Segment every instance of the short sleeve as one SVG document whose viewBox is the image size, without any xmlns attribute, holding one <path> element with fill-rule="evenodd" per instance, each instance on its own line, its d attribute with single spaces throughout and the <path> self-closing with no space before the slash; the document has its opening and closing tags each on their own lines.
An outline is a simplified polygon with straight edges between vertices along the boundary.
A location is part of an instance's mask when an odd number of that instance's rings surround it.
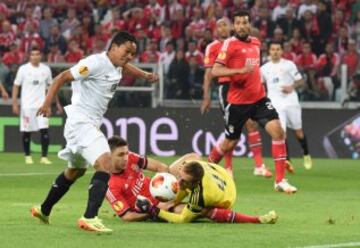
<svg viewBox="0 0 360 248">
<path fill-rule="evenodd" d="M 215 62 L 218 63 L 225 65 L 227 65 L 227 63 L 229 59 L 231 56 L 231 49 L 232 51 L 231 44 L 231 40 L 229 39 L 227 39 L 223 44 L 217 57 Z"/>
<path fill-rule="evenodd" d="M 205 68 L 209 68 L 212 67 L 215 61 L 216 57 L 212 48 L 213 47 L 213 43 L 210 43 L 206 48 L 205 52 L 204 61 L 204 66 Z"/>
<path fill-rule="evenodd" d="M 114 188 L 110 187 L 109 187 L 107 192 L 106 194 L 106 198 L 117 215 L 121 217 L 122 216 L 128 211 L 129 211 L 130 207 L 124 196 L 121 194 L 121 190 L 118 190 Z"/>
<path fill-rule="evenodd" d="M 46 83 L 47 85 L 51 85 L 53 81 L 51 69 L 48 67 L 47 68 L 47 74 Z"/>
<path fill-rule="evenodd" d="M 14 81 L 14 85 L 21 86 L 23 83 L 24 76 L 23 73 L 24 75 L 23 71 L 23 67 L 21 66 L 18 70 L 16 74 L 15 80 Z"/>
<path fill-rule="evenodd" d="M 99 63 L 95 55 L 93 55 L 81 60 L 75 65 L 70 68 L 70 71 L 74 79 L 75 80 L 79 80 L 84 79 L 90 76 L 95 75 L 98 73 L 101 68 L 100 69 Z"/>
<path fill-rule="evenodd" d="M 300 80 L 301 78 L 302 80 L 302 77 L 296 66 L 293 62 L 290 62 L 289 71 L 291 77 L 296 81 Z"/>
</svg>

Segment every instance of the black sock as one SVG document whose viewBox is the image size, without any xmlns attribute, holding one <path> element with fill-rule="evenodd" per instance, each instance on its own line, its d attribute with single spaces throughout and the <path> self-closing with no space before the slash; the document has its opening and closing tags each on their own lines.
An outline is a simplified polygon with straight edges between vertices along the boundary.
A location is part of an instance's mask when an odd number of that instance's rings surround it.
<svg viewBox="0 0 360 248">
<path fill-rule="evenodd" d="M 110 176 L 108 173 L 100 171 L 96 171 L 98 172 L 95 172 L 91 180 L 89 187 L 89 191 L 88 202 L 86 210 L 84 216 L 86 218 L 93 218 L 97 216 L 99 208 L 100 208 L 105 196 L 106 192 L 108 188 L 108 183 Z"/>
<path fill-rule="evenodd" d="M 30 149 L 31 133 L 29 132 L 23 132 L 22 135 L 23 148 L 25 153 L 25 156 L 30 156 Z"/>
<path fill-rule="evenodd" d="M 286 139 L 285 138 L 285 142 L 287 154 L 286 159 L 287 161 L 291 161 L 290 156 L 289 148 L 288 144 L 288 140 Z"/>
<path fill-rule="evenodd" d="M 56 179 L 54 183 L 53 183 L 49 192 L 44 202 L 42 203 L 41 208 L 42 213 L 48 216 L 48 214 L 49 216 L 53 206 L 62 198 L 69 189 L 70 187 L 74 182 L 67 179 L 63 171 Z"/>
<path fill-rule="evenodd" d="M 308 155 L 309 154 L 307 140 L 305 134 L 304 137 L 301 139 L 298 138 L 298 141 L 301 146 L 303 150 L 303 154 L 306 155 Z"/>
<path fill-rule="evenodd" d="M 42 157 L 47 157 L 49 144 L 49 134 L 48 129 L 40 129 L 41 137 L 42 153 Z"/>
</svg>

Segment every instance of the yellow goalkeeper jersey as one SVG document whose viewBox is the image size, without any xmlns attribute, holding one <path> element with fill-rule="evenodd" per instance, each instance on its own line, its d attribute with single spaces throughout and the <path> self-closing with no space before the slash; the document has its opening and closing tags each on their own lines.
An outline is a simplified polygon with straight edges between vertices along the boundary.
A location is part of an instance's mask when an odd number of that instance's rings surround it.
<svg viewBox="0 0 360 248">
<path fill-rule="evenodd" d="M 200 185 L 194 189 L 188 192 L 182 191 L 178 193 L 177 201 L 181 201 L 186 195 L 190 194 L 189 200 L 186 206 L 180 214 L 171 213 L 160 209 L 159 217 L 167 221 L 177 223 L 184 223 L 189 222 L 200 215 L 201 215 L 202 209 L 207 208 L 220 208 L 231 209 L 236 199 L 236 189 L 235 184 L 232 178 L 223 167 L 215 164 L 203 161 L 198 161 L 204 169 L 204 176 Z"/>
</svg>

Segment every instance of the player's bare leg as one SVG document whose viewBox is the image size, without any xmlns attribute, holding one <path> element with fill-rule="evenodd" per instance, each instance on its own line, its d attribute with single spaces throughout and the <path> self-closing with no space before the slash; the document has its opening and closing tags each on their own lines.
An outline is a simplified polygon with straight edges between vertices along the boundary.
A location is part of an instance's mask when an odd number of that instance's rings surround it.
<svg viewBox="0 0 360 248">
<path fill-rule="evenodd" d="M 53 207 L 66 193 L 74 182 L 79 178 L 85 174 L 86 169 L 72 168 L 68 168 L 60 174 L 52 185 L 48 194 L 46 198 L 43 203 L 39 206 L 34 206 L 31 210 L 32 216 L 38 218 L 42 223 L 49 224 L 49 216 Z"/>
<path fill-rule="evenodd" d="M 286 136 L 284 131 L 281 126 L 280 122 L 277 118 L 266 123 L 265 128 L 267 132 L 268 132 L 272 139 L 272 153 L 274 161 L 275 167 L 275 190 L 281 192 L 290 193 L 294 193 L 298 190 L 290 184 L 289 184 L 285 178 L 285 164 L 287 152 L 286 149 L 285 140 Z"/>
<path fill-rule="evenodd" d="M 248 133 L 248 140 L 250 151 L 252 152 L 255 164 L 254 173 L 255 176 L 261 176 L 269 178 L 272 177 L 272 172 L 264 165 L 262 155 L 262 143 L 261 136 L 256 123 L 250 119 L 245 123 L 245 128 L 247 129 Z"/>
<path fill-rule="evenodd" d="M 295 130 L 295 135 L 298 141 L 302 148 L 303 152 L 304 163 L 304 167 L 307 169 L 311 169 L 312 167 L 312 161 L 311 157 L 309 153 L 307 141 L 306 137 L 303 131 L 303 129 L 299 129 Z"/>
<path fill-rule="evenodd" d="M 89 187 L 89 191 L 87 207 L 85 212 L 83 216 L 78 221 L 78 226 L 83 229 L 88 231 L 103 232 L 112 232 L 112 229 L 107 228 L 103 225 L 101 220 L 97 217 L 99 209 L 101 206 L 106 194 L 108 187 L 108 183 L 110 176 L 110 172 L 112 168 L 112 160 L 110 152 L 106 152 L 99 157 L 96 161 L 94 167 L 96 171 L 93 176 L 90 183 Z"/>
</svg>

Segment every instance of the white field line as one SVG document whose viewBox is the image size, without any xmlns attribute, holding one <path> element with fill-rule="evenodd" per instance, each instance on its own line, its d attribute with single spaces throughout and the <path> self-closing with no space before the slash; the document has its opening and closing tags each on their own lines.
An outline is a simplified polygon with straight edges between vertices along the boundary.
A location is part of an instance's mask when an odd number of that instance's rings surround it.
<svg viewBox="0 0 360 248">
<path fill-rule="evenodd" d="M 36 176 L 51 175 L 55 175 L 59 174 L 59 172 L 53 173 L 47 172 L 49 173 L 43 172 L 36 172 L 32 173 L 0 173 L 0 177 L 9 177 L 26 176 Z"/>
<path fill-rule="evenodd" d="M 297 248 L 338 248 L 355 247 L 360 247 L 360 242 L 350 242 L 348 243 L 333 244 L 321 245 L 316 245 L 300 247 L 294 247 Z"/>
</svg>

